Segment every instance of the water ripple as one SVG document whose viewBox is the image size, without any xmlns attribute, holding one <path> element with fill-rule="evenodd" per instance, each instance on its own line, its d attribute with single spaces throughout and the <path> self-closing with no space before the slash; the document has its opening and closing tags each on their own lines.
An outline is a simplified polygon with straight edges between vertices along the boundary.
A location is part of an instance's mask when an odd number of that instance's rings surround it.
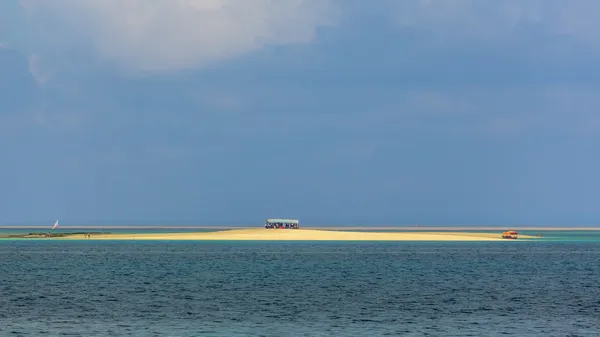
<svg viewBox="0 0 600 337">
<path fill-rule="evenodd" d="M 598 243 L 544 244 L 467 243 L 367 243 L 171 242 L 82 242 L 7 241 L 0 244 L 0 335 L 17 336 L 306 336 L 360 335 L 457 336 L 507 335 L 530 336 L 596 336 L 600 320 L 600 269 L 597 258 L 600 248 Z"/>
</svg>

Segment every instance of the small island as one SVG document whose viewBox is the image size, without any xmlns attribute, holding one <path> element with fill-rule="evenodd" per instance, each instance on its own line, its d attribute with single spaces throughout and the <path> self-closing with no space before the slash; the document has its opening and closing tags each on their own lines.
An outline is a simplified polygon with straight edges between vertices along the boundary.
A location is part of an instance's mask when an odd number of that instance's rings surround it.
<svg viewBox="0 0 600 337">
<path fill-rule="evenodd" d="M 47 239 L 57 238 L 80 237 L 78 236 L 91 237 L 92 233 L 86 232 L 71 232 L 73 233 L 65 232 L 32 232 L 24 234 L 16 234 L 0 235 L 0 239 L 34 239 L 49 238 Z M 95 232 L 94 234 L 109 235 L 113 233 L 107 232 Z"/>
<path fill-rule="evenodd" d="M 364 231 L 305 229 L 279 229 L 273 230 L 258 228 L 260 229 L 236 229 L 220 230 L 209 232 L 196 232 L 132 233 L 88 232 L 56 233 L 31 233 L 20 235 L 8 235 L 3 238 L 24 239 L 78 240 L 163 240 L 226 241 L 505 241 L 500 233 L 454 232 L 441 232 L 401 231 L 386 232 Z M 537 236 L 520 235 L 519 238 L 533 239 Z"/>
</svg>

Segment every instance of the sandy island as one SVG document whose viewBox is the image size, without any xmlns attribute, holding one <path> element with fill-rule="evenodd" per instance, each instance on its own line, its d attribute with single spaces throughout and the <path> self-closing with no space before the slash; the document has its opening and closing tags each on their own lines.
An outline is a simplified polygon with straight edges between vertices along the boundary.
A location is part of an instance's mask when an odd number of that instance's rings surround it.
<svg viewBox="0 0 600 337">
<path fill-rule="evenodd" d="M 361 232 L 303 229 L 236 229 L 211 232 L 185 233 L 141 233 L 113 234 L 91 233 L 88 239 L 85 234 L 76 234 L 52 239 L 67 240 L 71 239 L 114 240 L 221 240 L 290 241 L 508 241 L 501 238 L 501 234 L 489 233 L 438 232 Z M 519 235 L 520 238 L 536 238 L 533 236 Z"/>
</svg>

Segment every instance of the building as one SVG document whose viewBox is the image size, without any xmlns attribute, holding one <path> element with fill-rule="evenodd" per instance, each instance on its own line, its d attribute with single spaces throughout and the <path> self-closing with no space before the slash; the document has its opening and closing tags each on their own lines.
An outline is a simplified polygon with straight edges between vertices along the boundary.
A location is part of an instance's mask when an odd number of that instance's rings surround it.
<svg viewBox="0 0 600 337">
<path fill-rule="evenodd" d="M 268 229 L 298 229 L 300 225 L 299 220 L 291 219 L 267 219 L 265 223 L 265 228 Z"/>
</svg>

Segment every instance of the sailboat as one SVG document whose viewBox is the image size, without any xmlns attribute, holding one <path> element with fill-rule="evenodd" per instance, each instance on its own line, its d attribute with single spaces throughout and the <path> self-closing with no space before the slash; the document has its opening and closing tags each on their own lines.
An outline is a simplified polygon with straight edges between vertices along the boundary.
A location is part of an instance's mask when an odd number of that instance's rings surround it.
<svg viewBox="0 0 600 337">
<path fill-rule="evenodd" d="M 52 232 L 59 226 L 59 223 L 57 219 L 56 221 L 49 232 L 45 235 L 48 237 L 51 237 L 52 236 Z"/>
</svg>

